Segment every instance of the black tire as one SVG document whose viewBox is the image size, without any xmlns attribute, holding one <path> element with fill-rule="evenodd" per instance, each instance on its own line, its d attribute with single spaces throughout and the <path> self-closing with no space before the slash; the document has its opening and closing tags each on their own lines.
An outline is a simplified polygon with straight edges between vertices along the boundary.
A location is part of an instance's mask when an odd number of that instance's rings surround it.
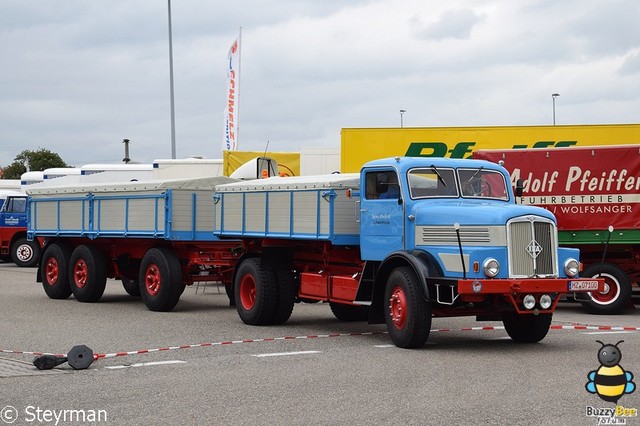
<svg viewBox="0 0 640 426">
<path fill-rule="evenodd" d="M 277 325 L 284 324 L 290 317 L 292 313 L 298 291 L 298 289 L 295 283 L 292 272 L 288 270 L 277 270 L 276 275 L 278 292 L 275 312 L 271 324 Z"/>
<path fill-rule="evenodd" d="M 32 267 L 37 265 L 40 259 L 41 249 L 39 243 L 36 241 L 29 241 L 25 238 L 18 238 L 11 247 L 11 259 L 18 267 Z"/>
<path fill-rule="evenodd" d="M 106 260 L 100 251 L 93 246 L 81 245 L 74 249 L 70 257 L 68 274 L 69 280 L 69 285 L 76 300 L 83 302 L 90 303 L 98 301 L 103 295 L 106 285 Z"/>
<path fill-rule="evenodd" d="M 71 256 L 71 251 L 66 245 L 57 243 L 51 243 L 45 248 L 40 265 L 40 276 L 42 280 L 43 289 L 49 298 L 54 299 L 67 299 L 72 293 L 69 283 L 68 276 L 68 270 L 69 260 Z"/>
<path fill-rule="evenodd" d="M 330 302 L 330 307 L 332 312 L 337 319 L 344 322 L 351 322 L 364 321 L 368 320 L 369 316 L 369 306 L 360 306 L 343 304 L 332 302 Z"/>
<path fill-rule="evenodd" d="M 225 284 L 225 291 L 227 296 L 229 300 L 229 306 L 231 307 L 235 307 L 236 305 L 234 288 L 233 284 Z"/>
<path fill-rule="evenodd" d="M 140 293 L 144 303 L 149 310 L 165 312 L 170 311 L 176 306 L 183 291 L 185 286 L 182 278 L 182 273 L 179 260 L 173 251 L 167 248 L 151 248 L 144 256 L 141 263 L 138 280 L 140 287 Z"/>
<path fill-rule="evenodd" d="M 535 343 L 541 341 L 547 334 L 550 328 L 552 319 L 552 314 L 541 314 L 537 315 L 531 314 L 519 314 L 516 312 L 503 313 L 503 323 L 506 331 L 513 341 L 524 343 Z"/>
<path fill-rule="evenodd" d="M 586 268 L 581 275 L 583 277 L 594 278 L 600 276 L 605 279 L 605 291 L 601 293 L 595 292 L 590 294 L 591 301 L 581 301 L 581 303 L 588 312 L 595 314 L 618 314 L 622 313 L 625 307 L 631 300 L 632 290 L 631 284 L 628 277 L 621 269 L 614 265 L 609 263 L 602 264 L 593 264 Z"/>
<path fill-rule="evenodd" d="M 260 260 L 257 258 L 250 258 L 243 261 L 238 268 L 236 275 L 234 286 L 234 290 L 237 312 L 243 322 L 250 325 L 266 325 L 272 323 L 277 307 L 278 289 L 276 276 L 274 270 L 263 270 L 260 266 Z"/>
<path fill-rule="evenodd" d="M 139 283 L 137 279 L 133 279 L 126 277 L 122 277 L 121 280 L 123 287 L 127 293 L 128 294 L 133 297 L 140 297 L 141 295 L 140 287 Z"/>
<path fill-rule="evenodd" d="M 391 272 L 386 285 L 383 305 L 387 329 L 392 340 L 395 345 L 402 348 L 418 348 L 424 345 L 429 336 L 431 324 L 431 306 L 425 299 L 418 278 L 410 267 L 403 266 L 395 269 Z"/>
</svg>

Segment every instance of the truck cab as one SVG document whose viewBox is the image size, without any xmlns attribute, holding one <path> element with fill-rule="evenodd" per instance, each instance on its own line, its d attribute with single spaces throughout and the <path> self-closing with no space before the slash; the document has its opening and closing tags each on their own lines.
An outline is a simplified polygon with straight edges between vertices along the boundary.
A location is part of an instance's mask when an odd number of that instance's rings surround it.
<svg viewBox="0 0 640 426">
<path fill-rule="evenodd" d="M 395 343 L 404 348 L 422 344 L 421 339 L 411 340 L 426 333 L 419 330 L 405 331 L 409 321 L 406 312 L 428 312 L 423 319 L 432 316 L 476 315 L 479 320 L 503 320 L 511 338 L 523 341 L 539 341 L 549 328 L 552 313 L 561 295 L 589 285 L 593 291 L 603 284 L 595 280 L 585 284 L 576 280 L 579 270 L 579 250 L 568 248 L 558 248 L 556 222 L 552 213 L 542 208 L 516 204 L 508 173 L 501 165 L 485 161 L 442 158 L 421 158 L 397 157 L 369 162 L 362 167 L 360 180 L 360 247 L 362 259 L 367 261 L 370 281 L 361 280 L 357 300 L 372 300 L 372 312 L 384 312 L 391 336 Z M 424 306 L 412 299 L 427 299 Z"/>
</svg>

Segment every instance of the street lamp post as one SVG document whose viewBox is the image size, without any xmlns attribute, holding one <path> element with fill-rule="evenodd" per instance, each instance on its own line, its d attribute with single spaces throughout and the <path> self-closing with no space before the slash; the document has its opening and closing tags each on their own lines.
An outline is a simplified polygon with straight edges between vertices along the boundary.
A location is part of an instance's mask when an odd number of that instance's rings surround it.
<svg viewBox="0 0 640 426">
<path fill-rule="evenodd" d="M 407 111 L 403 109 L 401 109 L 400 112 L 400 122 L 401 126 L 400 126 L 402 129 L 403 125 L 403 114 Z"/>
<path fill-rule="evenodd" d="M 554 93 L 550 96 L 552 96 L 553 114 L 553 124 L 555 127 L 556 123 L 556 119 L 555 106 L 555 101 L 556 97 L 561 96 L 557 93 Z"/>
</svg>

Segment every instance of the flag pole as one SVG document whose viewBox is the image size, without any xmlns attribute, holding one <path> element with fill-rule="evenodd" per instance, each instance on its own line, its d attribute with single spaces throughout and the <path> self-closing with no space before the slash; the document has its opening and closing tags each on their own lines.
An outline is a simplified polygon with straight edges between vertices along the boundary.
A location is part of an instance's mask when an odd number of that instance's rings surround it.
<svg viewBox="0 0 640 426">
<path fill-rule="evenodd" d="M 239 137 L 240 122 L 239 117 L 240 92 L 241 70 L 242 45 L 242 27 L 239 28 L 238 47 L 238 76 L 237 87 L 236 110 L 236 146 L 238 145 Z"/>
</svg>

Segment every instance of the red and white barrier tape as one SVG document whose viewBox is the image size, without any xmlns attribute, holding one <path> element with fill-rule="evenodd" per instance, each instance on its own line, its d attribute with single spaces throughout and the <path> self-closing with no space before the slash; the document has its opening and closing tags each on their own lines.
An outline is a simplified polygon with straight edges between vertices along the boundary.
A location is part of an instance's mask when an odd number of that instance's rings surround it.
<svg viewBox="0 0 640 426">
<path fill-rule="evenodd" d="M 94 354 L 94 360 L 104 358 L 111 358 L 124 356 L 168 351 L 182 349 L 221 346 L 237 344 L 292 340 L 354 336 L 382 335 L 388 333 L 384 331 L 378 332 L 363 332 L 322 334 L 312 335 L 290 336 L 225 341 L 164 347 L 152 349 L 146 349 L 124 352 L 118 352 L 102 354 Z M 581 331 L 585 330 L 604 331 L 640 331 L 640 327 L 618 326 L 599 326 L 577 325 L 551 325 L 550 330 L 570 330 Z M 447 328 L 433 329 L 430 332 L 478 331 L 483 331 L 504 330 L 504 326 L 480 326 L 476 327 L 467 327 L 456 329 Z M 46 355 L 50 355 L 58 357 L 64 357 L 64 354 L 57 354 L 42 352 L 35 352 L 0 349 L 0 353 L 31 355 L 39 356 Z"/>
</svg>

